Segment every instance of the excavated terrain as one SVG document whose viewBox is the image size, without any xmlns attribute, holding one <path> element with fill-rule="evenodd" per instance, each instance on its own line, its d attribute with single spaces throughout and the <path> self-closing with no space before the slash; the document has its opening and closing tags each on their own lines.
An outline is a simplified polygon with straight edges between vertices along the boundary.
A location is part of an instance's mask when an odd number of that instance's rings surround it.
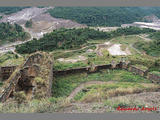
<svg viewBox="0 0 160 120">
<path fill-rule="evenodd" d="M 1 22 L 7 22 L 12 23 L 10 24 L 16 23 L 22 26 L 25 30 L 31 34 L 32 38 L 35 38 L 40 39 L 38 38 L 43 37 L 43 34 L 53 31 L 54 29 L 58 29 L 63 27 L 66 28 L 73 28 L 86 27 L 86 25 L 82 25 L 77 23 L 70 20 L 66 20 L 62 19 L 54 18 L 48 13 L 47 14 L 47 10 L 48 10 L 54 7 L 50 7 L 38 8 L 36 7 L 33 7 L 24 9 L 23 10 L 13 14 L 6 16 L 3 17 L 0 21 Z M 34 25 L 30 28 L 27 28 L 24 26 L 27 20 L 32 20 L 33 24 Z"/>
</svg>

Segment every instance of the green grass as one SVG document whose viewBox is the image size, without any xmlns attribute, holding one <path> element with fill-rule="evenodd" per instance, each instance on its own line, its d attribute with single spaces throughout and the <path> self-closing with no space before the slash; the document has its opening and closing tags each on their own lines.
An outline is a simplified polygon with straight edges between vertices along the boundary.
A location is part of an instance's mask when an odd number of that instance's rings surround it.
<svg viewBox="0 0 160 120">
<path fill-rule="evenodd" d="M 115 82 L 117 83 L 102 84 L 98 85 L 94 84 L 96 85 L 87 86 L 78 93 L 74 98 L 74 100 L 76 100 L 84 102 L 98 102 L 100 100 L 102 101 L 107 99 L 111 97 L 120 96 L 127 95 L 125 94 L 130 94 L 139 93 L 145 91 L 153 91 L 158 90 L 156 89 L 160 87 L 158 85 L 150 84 L 139 83 L 125 82 Z"/>
<path fill-rule="evenodd" d="M 134 108 L 136 105 L 136 108 L 141 108 L 145 106 L 144 104 L 139 102 L 139 101 L 129 99 L 123 98 L 119 98 L 115 99 L 108 99 L 104 102 L 104 106 L 110 106 L 114 109 L 118 109 L 116 108 L 120 106 L 121 108 L 124 107 L 130 107 Z"/>
<path fill-rule="evenodd" d="M 133 66 L 135 66 L 135 67 L 145 71 L 149 69 L 147 67 L 142 65 L 137 64 Z"/>
<path fill-rule="evenodd" d="M 152 68 L 155 64 L 155 58 L 151 57 L 152 56 L 142 55 L 130 55 L 132 56 L 128 56 L 128 59 L 131 63 L 133 65 L 139 64 L 145 66 L 149 68 Z"/>
<path fill-rule="evenodd" d="M 123 70 L 104 70 L 102 71 L 90 74 L 84 73 L 77 74 L 73 74 L 62 76 L 57 76 L 54 81 L 53 86 L 53 96 L 56 97 L 65 97 L 69 95 L 77 86 L 84 82 L 91 81 L 109 81 L 127 82 L 136 83 L 150 83 L 150 81 L 140 76 L 132 74 L 133 73 Z"/>
<path fill-rule="evenodd" d="M 33 100 L 27 103 L 18 104 L 14 102 L 15 103 L 11 102 L 7 103 L 8 104 L 4 103 L 0 103 L 0 113 L 48 113 L 55 112 L 56 108 L 57 110 L 58 104 L 55 104 L 55 101 L 54 101 L 50 99 L 44 99 L 40 100 L 34 99 Z"/>
<path fill-rule="evenodd" d="M 67 58 L 77 56 L 83 54 L 89 49 L 93 49 L 93 50 L 97 47 L 93 45 L 91 46 L 89 46 L 83 49 L 79 49 L 75 50 L 71 51 L 73 50 L 67 50 L 70 52 L 66 52 L 62 50 L 56 50 L 50 53 L 54 56 L 54 59 L 63 58 Z"/>
<path fill-rule="evenodd" d="M 113 38 L 111 41 L 114 43 L 125 44 L 125 45 L 134 44 L 136 42 L 141 41 L 145 41 L 143 39 L 135 35 L 128 35 L 126 36 L 122 36 Z"/>
<path fill-rule="evenodd" d="M 105 84 L 97 85 L 87 86 L 85 89 L 87 90 L 82 90 L 73 98 L 76 100 L 80 100 L 84 101 L 82 100 L 87 99 L 90 97 L 88 96 L 93 96 L 97 93 L 100 93 L 102 97 L 102 93 L 104 98 L 105 94 L 106 96 L 107 91 L 111 90 L 115 90 L 117 88 L 142 88 L 143 86 L 139 83 L 123 82 L 119 82 L 117 83 Z"/>
<path fill-rule="evenodd" d="M 19 65 L 23 62 L 24 58 L 23 57 L 19 57 L 11 52 L 7 52 L 9 53 L 4 54 L 1 56 L 0 57 L 0 66 L 6 66 Z"/>
<path fill-rule="evenodd" d="M 74 68 L 85 67 L 89 65 L 83 62 L 70 63 L 66 63 L 62 62 L 64 63 L 56 61 L 54 64 L 53 68 L 55 69 L 53 70 L 64 70 Z"/>
<path fill-rule="evenodd" d="M 160 72 L 156 71 L 151 71 L 153 72 L 149 72 L 160 77 Z"/>
</svg>

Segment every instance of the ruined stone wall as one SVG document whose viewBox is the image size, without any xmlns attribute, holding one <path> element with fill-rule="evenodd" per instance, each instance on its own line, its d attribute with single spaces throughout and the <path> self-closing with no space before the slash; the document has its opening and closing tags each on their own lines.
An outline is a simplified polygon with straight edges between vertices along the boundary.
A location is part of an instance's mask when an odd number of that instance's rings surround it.
<svg viewBox="0 0 160 120">
<path fill-rule="evenodd" d="M 139 75 L 143 77 L 147 75 L 147 70 L 145 71 L 132 65 L 131 65 L 128 70 L 131 72 L 132 72 Z"/>
<path fill-rule="evenodd" d="M 0 99 L 2 103 L 3 102 L 6 101 L 9 97 L 13 97 L 14 99 L 14 93 L 18 93 L 18 92 L 22 91 L 25 93 L 27 101 L 28 100 L 30 100 L 34 98 L 41 99 L 41 98 L 50 97 L 51 95 L 52 84 L 53 76 L 53 62 L 49 54 L 42 52 L 37 52 L 35 53 L 30 55 L 26 61 L 24 61 L 24 63 L 17 67 L 17 68 L 12 74 L 9 78 L 4 84 L 6 85 L 2 86 L 3 92 L 2 90 L 0 95 L 1 95 Z"/>
<path fill-rule="evenodd" d="M 95 65 L 94 68 L 95 66 L 95 71 L 91 71 L 92 67 L 91 66 L 85 67 L 76 68 L 64 70 L 58 71 L 53 71 L 53 74 L 56 76 L 69 74 L 80 73 L 85 73 L 83 72 L 88 73 L 97 72 L 104 69 L 127 69 L 128 67 L 128 63 L 125 63 L 122 62 L 118 63 L 113 65 L 113 64 Z"/>
<path fill-rule="evenodd" d="M 155 83 L 160 83 L 160 76 L 156 75 L 152 73 L 148 73 L 148 79 Z"/>
<path fill-rule="evenodd" d="M 95 65 L 95 71 L 93 72 L 97 72 L 101 70 L 108 69 L 123 69 L 131 72 L 141 76 L 147 78 L 155 83 L 160 83 L 160 76 L 155 75 L 147 72 L 149 71 L 147 70 L 143 70 L 132 65 L 131 64 L 130 62 L 120 62 L 116 64 L 100 65 Z M 90 66 L 86 67 L 76 68 L 64 70 L 58 71 L 53 71 L 54 76 L 58 76 L 70 74 L 79 73 L 93 73 L 90 71 L 91 67 Z"/>
<path fill-rule="evenodd" d="M 16 68 L 16 66 L 7 66 L 3 67 L 0 67 L 0 81 L 4 81 L 7 80 L 14 71 Z"/>
</svg>

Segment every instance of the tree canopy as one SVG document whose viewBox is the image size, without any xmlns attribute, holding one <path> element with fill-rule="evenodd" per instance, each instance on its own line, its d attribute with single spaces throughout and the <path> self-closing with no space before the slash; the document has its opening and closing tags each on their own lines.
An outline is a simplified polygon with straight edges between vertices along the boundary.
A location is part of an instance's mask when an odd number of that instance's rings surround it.
<svg viewBox="0 0 160 120">
<path fill-rule="evenodd" d="M 63 28 L 58 30 L 54 30 L 53 32 L 43 35 L 45 36 L 39 39 L 40 40 L 34 39 L 26 43 L 16 46 L 16 51 L 20 53 L 31 53 L 37 51 L 51 51 L 57 49 L 70 49 L 79 48 L 83 45 L 87 43 L 87 41 L 91 40 L 108 39 L 118 36 L 125 35 L 137 34 L 144 33 L 155 32 L 154 30 L 148 29 L 142 29 L 134 27 L 131 27 L 127 28 L 120 28 L 115 31 L 109 32 L 104 32 L 92 29 L 87 28 L 73 29 L 67 29 Z"/>
<path fill-rule="evenodd" d="M 121 26 L 119 25 L 124 24 L 131 23 L 137 21 L 143 21 L 144 16 L 152 15 L 153 14 L 159 17 L 160 17 L 159 11 L 160 13 L 160 7 L 55 7 L 54 9 L 51 9 L 47 12 L 49 12 L 51 16 L 58 18 L 70 19 L 79 23 L 88 25 L 89 26 Z"/>
<path fill-rule="evenodd" d="M 19 25 L 15 23 L 16 24 L 11 25 L 13 24 L 7 23 L 0 23 L 0 42 L 1 44 L 7 42 L 14 42 L 18 40 L 22 40 L 22 41 L 27 39 L 28 37 L 29 39 L 29 34 L 25 32 L 24 32 L 23 28 Z"/>
</svg>

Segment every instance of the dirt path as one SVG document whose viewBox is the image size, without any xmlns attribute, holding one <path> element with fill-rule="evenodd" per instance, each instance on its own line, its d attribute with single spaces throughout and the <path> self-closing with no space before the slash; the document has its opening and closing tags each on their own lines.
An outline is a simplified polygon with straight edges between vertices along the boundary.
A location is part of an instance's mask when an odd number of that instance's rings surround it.
<svg viewBox="0 0 160 120">
<path fill-rule="evenodd" d="M 78 92 L 79 92 L 87 86 L 95 85 L 108 84 L 113 83 L 113 81 L 106 82 L 100 81 L 88 81 L 90 82 L 86 82 L 81 84 L 76 88 L 72 91 L 72 92 L 68 97 L 69 100 L 73 99 Z"/>
<path fill-rule="evenodd" d="M 132 44 L 131 43 L 129 47 L 135 50 L 137 53 L 142 54 L 139 50 L 132 46 L 134 45 Z"/>
<path fill-rule="evenodd" d="M 151 41 L 153 40 L 151 39 L 146 37 L 146 35 L 136 35 L 139 37 L 148 42 Z"/>
<path fill-rule="evenodd" d="M 110 101 L 112 101 L 112 103 L 116 103 L 118 101 L 126 101 L 126 102 L 131 104 L 134 103 L 138 105 L 138 104 L 141 105 L 141 104 L 146 106 L 144 107 L 158 107 L 158 106 L 160 103 L 160 92 L 142 92 L 144 93 L 133 94 L 122 96 L 113 97 L 108 99 Z M 115 112 L 119 112 L 113 108 L 109 105 L 107 105 L 103 102 L 94 102 L 88 103 L 74 102 L 76 103 L 71 103 L 71 104 L 59 110 L 61 111 L 58 112 L 69 113 L 98 113 Z M 139 113 L 137 112 L 143 112 L 141 111 L 135 111 L 135 112 Z M 132 111 L 127 111 L 132 113 L 134 112 Z M 160 112 L 160 109 L 158 109 L 159 110 Z"/>
<path fill-rule="evenodd" d="M 130 55 L 131 54 L 129 50 L 127 48 L 127 51 L 122 51 L 121 48 L 121 44 L 116 44 L 112 45 L 112 46 L 108 48 L 109 53 L 112 55 Z"/>
<path fill-rule="evenodd" d="M 13 53 L 19 57 L 24 57 L 13 50 L 11 50 Z"/>
</svg>

